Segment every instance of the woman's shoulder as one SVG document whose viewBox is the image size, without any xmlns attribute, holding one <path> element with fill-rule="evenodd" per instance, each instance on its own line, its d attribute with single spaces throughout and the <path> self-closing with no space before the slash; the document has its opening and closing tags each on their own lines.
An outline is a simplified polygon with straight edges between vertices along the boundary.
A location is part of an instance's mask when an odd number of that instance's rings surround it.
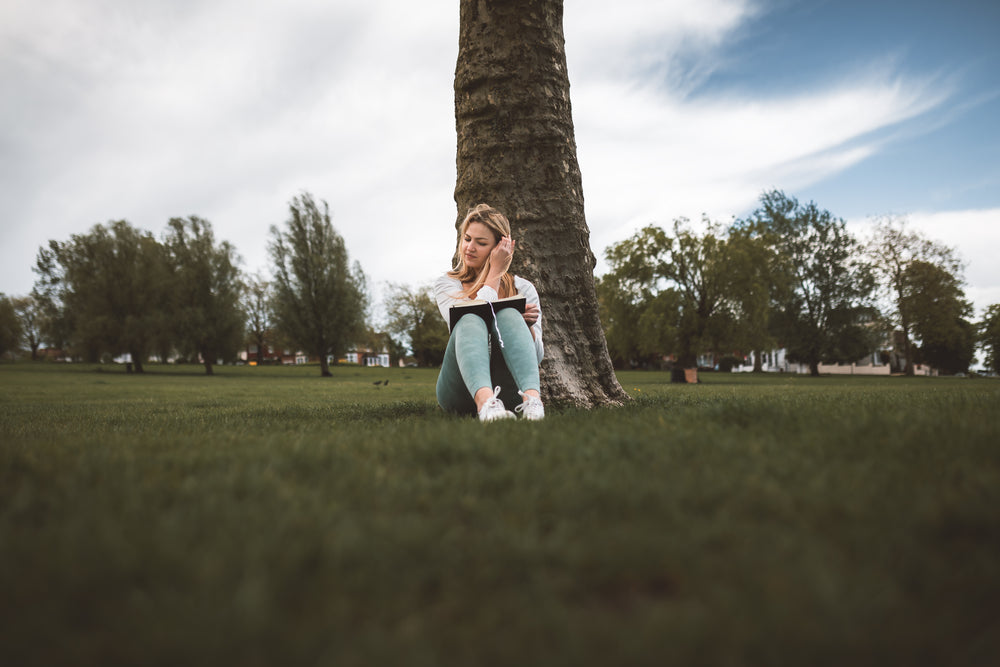
<svg viewBox="0 0 1000 667">
<path fill-rule="evenodd" d="M 515 275 L 514 278 L 514 287 L 517 294 L 527 297 L 529 303 L 539 303 L 539 295 L 534 285 L 528 280 Z"/>
<path fill-rule="evenodd" d="M 514 278 L 514 284 L 516 291 L 520 293 L 525 290 L 536 291 L 534 285 L 529 281 L 521 276 L 515 275 Z"/>
<path fill-rule="evenodd" d="M 457 277 L 453 276 L 446 272 L 446 273 L 440 275 L 434 282 L 435 287 L 441 286 L 450 288 L 456 286 L 461 287 L 461 282 Z"/>
</svg>

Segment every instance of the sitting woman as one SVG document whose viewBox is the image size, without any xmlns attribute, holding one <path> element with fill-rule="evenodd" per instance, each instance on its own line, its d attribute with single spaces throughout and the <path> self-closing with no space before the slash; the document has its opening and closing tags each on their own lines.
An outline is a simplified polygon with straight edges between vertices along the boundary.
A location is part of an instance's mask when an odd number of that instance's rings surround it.
<svg viewBox="0 0 1000 667">
<path fill-rule="evenodd" d="M 505 406 L 512 406 L 527 419 L 538 420 L 545 416 L 540 394 L 539 365 L 543 357 L 541 315 L 538 295 L 534 286 L 526 280 L 508 273 L 515 247 L 507 217 L 486 204 L 479 204 L 470 210 L 461 226 L 458 247 L 458 266 L 437 280 L 434 286 L 436 301 L 447 323 L 450 308 L 473 299 L 490 302 L 517 295 L 526 297 L 524 314 L 513 308 L 497 309 L 489 324 L 481 317 L 471 313 L 463 315 L 452 329 L 436 387 L 438 402 L 444 410 L 460 414 L 477 414 L 483 422 L 515 417 Z"/>
</svg>

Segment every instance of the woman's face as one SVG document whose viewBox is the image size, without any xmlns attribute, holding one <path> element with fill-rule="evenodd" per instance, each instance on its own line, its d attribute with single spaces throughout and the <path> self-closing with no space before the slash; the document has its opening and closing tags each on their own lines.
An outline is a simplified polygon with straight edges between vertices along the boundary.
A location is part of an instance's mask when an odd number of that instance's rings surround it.
<svg viewBox="0 0 1000 667">
<path fill-rule="evenodd" d="M 460 253 L 466 265 L 478 272 L 482 269 L 492 250 L 497 244 L 494 234 L 486 225 L 478 222 L 472 222 L 467 227 L 460 243 Z"/>
</svg>

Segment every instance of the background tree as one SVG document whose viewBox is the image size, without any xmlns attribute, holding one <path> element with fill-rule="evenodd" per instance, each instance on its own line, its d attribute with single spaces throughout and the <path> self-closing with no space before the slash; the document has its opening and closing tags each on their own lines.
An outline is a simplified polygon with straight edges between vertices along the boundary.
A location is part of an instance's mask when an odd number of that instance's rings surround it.
<svg viewBox="0 0 1000 667">
<path fill-rule="evenodd" d="M 367 300 L 364 275 L 359 265 L 350 266 L 344 241 L 331 224 L 328 204 L 324 201 L 321 211 L 309 193 L 304 193 L 289 202 L 290 216 L 283 232 L 276 226 L 271 227 L 272 241 L 269 245 L 274 277 L 273 308 L 276 324 L 292 345 L 319 358 L 322 376 L 331 376 L 328 358 L 341 356 L 365 332 L 365 313 Z"/>
<path fill-rule="evenodd" d="M 614 374 L 600 321 L 593 272 L 596 260 L 590 248 L 572 118 L 562 22 L 562 0 L 461 0 L 459 46 L 455 82 L 458 175 L 455 192 L 459 223 L 471 206 L 483 201 L 495 206 L 510 218 L 518 245 L 512 270 L 535 283 L 542 301 L 546 356 L 542 366 L 543 391 L 548 402 L 591 406 L 622 403 L 628 399 Z"/>
<path fill-rule="evenodd" d="M 906 217 L 885 216 L 875 219 L 871 235 L 866 245 L 866 252 L 878 280 L 879 292 L 887 306 L 884 310 L 892 326 L 898 327 L 902 335 L 902 353 L 905 360 L 904 372 L 908 375 L 914 375 L 914 355 L 911 346 L 911 330 L 917 314 L 907 308 L 914 303 L 905 296 L 904 274 L 912 262 L 919 261 L 935 264 L 955 276 L 961 276 L 962 263 L 953 249 L 928 239 L 916 231 L 909 229 Z"/>
<path fill-rule="evenodd" d="M 637 322 L 636 328 L 639 338 L 639 350 L 646 360 L 648 366 L 657 368 L 662 366 L 665 359 L 678 348 L 683 305 L 681 292 L 674 288 L 667 288 L 657 293 L 647 301 Z"/>
<path fill-rule="evenodd" d="M 808 364 L 812 375 L 817 375 L 820 361 L 853 362 L 874 350 L 879 331 L 875 326 L 877 314 L 872 305 L 875 282 L 870 268 L 858 259 L 859 244 L 847 231 L 844 221 L 833 217 L 829 211 L 821 210 L 812 202 L 805 205 L 779 191 L 771 191 L 761 196 L 761 205 L 752 217 L 765 226 L 776 244 L 777 254 L 789 279 L 789 290 L 781 296 L 775 315 L 775 329 L 792 359 Z"/>
<path fill-rule="evenodd" d="M 4 294 L 0 292 L 0 358 L 9 354 L 13 357 L 18 350 L 23 334 L 21 322 L 17 314 L 13 300 L 9 298 Z"/>
<path fill-rule="evenodd" d="M 250 344 L 256 347 L 257 365 L 264 364 L 264 352 L 265 346 L 275 344 L 270 338 L 273 325 L 271 311 L 271 289 L 270 284 L 262 274 L 258 273 L 249 278 L 245 284 L 242 296 L 242 308 L 246 318 L 245 325 L 247 339 Z"/>
<path fill-rule="evenodd" d="M 103 357 L 128 353 L 137 372 L 142 372 L 157 335 L 164 327 L 163 304 L 167 301 L 168 275 L 163 248 L 149 233 L 132 227 L 127 221 L 119 220 L 103 225 L 95 225 L 88 234 L 72 236 L 68 242 L 50 241 L 48 248 L 40 249 L 35 269 L 41 275 L 34 291 L 48 300 L 48 311 L 63 311 L 53 316 L 54 330 L 65 334 L 78 355 L 95 361 Z"/>
<path fill-rule="evenodd" d="M 979 340 L 983 347 L 986 355 L 985 366 L 990 371 L 1000 374 L 1000 304 L 993 304 L 988 307 L 979 326 Z"/>
<path fill-rule="evenodd" d="M 40 248 L 33 271 L 38 275 L 31 294 L 38 305 L 40 313 L 40 335 L 42 340 L 65 355 L 69 350 L 73 336 L 74 324 L 72 316 L 64 307 L 61 296 L 65 283 L 65 269 L 57 260 L 57 250 L 60 244 L 55 241 L 49 241 L 48 247 Z"/>
<path fill-rule="evenodd" d="M 729 230 L 729 261 L 733 264 L 732 298 L 736 312 L 737 327 L 735 333 L 734 345 L 741 350 L 754 352 L 753 373 L 763 373 L 762 361 L 764 352 L 775 347 L 778 343 L 775 337 L 772 324 L 772 313 L 776 305 L 787 295 L 790 288 L 789 276 L 776 250 L 777 243 L 766 223 L 752 218 L 735 221 Z"/>
<path fill-rule="evenodd" d="M 239 259 L 233 246 L 225 241 L 216 244 L 211 224 L 206 220 L 193 216 L 186 219 L 174 218 L 169 221 L 164 241 L 172 270 L 171 289 L 171 304 L 172 324 L 178 347 L 199 356 L 208 375 L 213 374 L 213 366 L 218 359 L 233 360 L 244 339 L 244 314 L 239 303 L 243 287 L 238 266 Z"/>
<path fill-rule="evenodd" d="M 732 332 L 732 306 L 735 284 L 733 271 L 734 265 L 729 256 L 729 245 L 719 225 L 705 219 L 707 230 L 701 235 L 690 229 L 686 218 L 674 222 L 673 235 L 667 239 L 669 244 L 657 259 L 656 274 L 675 286 L 681 297 L 681 322 L 678 337 L 678 365 L 682 368 L 696 368 L 698 352 L 707 349 L 717 353 L 723 345 L 728 346 Z"/>
<path fill-rule="evenodd" d="M 700 234 L 692 230 L 686 218 L 674 221 L 672 235 L 657 226 L 648 226 L 627 239 L 612 246 L 606 252 L 612 275 L 619 284 L 630 291 L 648 294 L 644 299 L 649 306 L 658 305 L 657 315 L 647 308 L 635 323 L 638 333 L 648 339 L 656 336 L 657 329 L 665 335 L 657 343 L 675 343 L 672 349 L 664 350 L 677 353 L 677 369 L 696 368 L 698 352 L 714 347 L 718 350 L 728 345 L 734 335 L 732 297 L 735 291 L 734 263 L 730 260 L 727 240 L 719 225 L 705 221 L 706 231 Z M 674 375 L 675 381 L 683 381 L 683 372 Z M 665 308 L 671 305 L 673 314 Z"/>
<path fill-rule="evenodd" d="M 596 285 L 601 317 L 609 353 L 615 366 L 621 368 L 647 367 L 655 364 L 673 349 L 676 342 L 676 324 L 678 309 L 675 303 L 668 303 L 670 295 L 664 293 L 656 294 L 649 284 L 636 281 L 627 275 L 627 267 L 616 267 L 596 280 Z"/>
<path fill-rule="evenodd" d="M 651 226 L 604 250 L 611 269 L 598 280 L 598 293 L 609 349 L 619 363 L 626 367 L 644 367 L 660 363 L 664 357 L 676 352 L 680 322 L 681 304 L 678 292 L 669 286 L 665 288 L 655 270 L 655 255 L 662 251 L 665 235 L 659 228 Z"/>
<path fill-rule="evenodd" d="M 420 366 L 439 366 L 443 360 L 449 337 L 448 327 L 442 318 L 432 294 L 431 288 L 427 286 L 413 290 L 406 285 L 391 283 L 387 285 L 386 295 L 387 331 L 410 349 L 416 363 Z"/>
<path fill-rule="evenodd" d="M 33 362 L 38 360 L 38 350 L 41 344 L 41 335 L 42 314 L 40 304 L 33 295 L 13 299 L 14 308 L 20 322 L 23 342 L 27 344 Z"/>
<path fill-rule="evenodd" d="M 910 260 L 902 274 L 902 297 L 899 307 L 910 314 L 912 331 L 919 342 L 918 359 L 946 374 L 966 373 L 973 360 L 976 338 L 975 327 L 966 319 L 972 315 L 972 305 L 966 300 L 958 278 L 941 266 L 920 260 Z"/>
</svg>

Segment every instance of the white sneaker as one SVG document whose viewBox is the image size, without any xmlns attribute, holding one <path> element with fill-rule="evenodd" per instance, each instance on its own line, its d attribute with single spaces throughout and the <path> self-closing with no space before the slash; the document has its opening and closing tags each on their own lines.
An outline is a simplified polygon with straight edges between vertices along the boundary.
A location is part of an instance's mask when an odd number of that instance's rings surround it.
<svg viewBox="0 0 1000 667">
<path fill-rule="evenodd" d="M 503 403 L 499 398 L 501 389 L 498 385 L 494 391 L 494 395 L 488 400 L 478 412 L 478 417 L 481 422 L 487 422 L 505 419 L 515 418 L 514 414 L 506 409 Z"/>
<path fill-rule="evenodd" d="M 544 418 L 544 408 L 540 398 L 532 395 L 526 395 L 519 391 L 518 393 L 522 396 L 523 400 L 522 404 L 516 407 L 515 411 L 521 413 L 523 418 L 529 420 L 540 420 Z"/>
</svg>

